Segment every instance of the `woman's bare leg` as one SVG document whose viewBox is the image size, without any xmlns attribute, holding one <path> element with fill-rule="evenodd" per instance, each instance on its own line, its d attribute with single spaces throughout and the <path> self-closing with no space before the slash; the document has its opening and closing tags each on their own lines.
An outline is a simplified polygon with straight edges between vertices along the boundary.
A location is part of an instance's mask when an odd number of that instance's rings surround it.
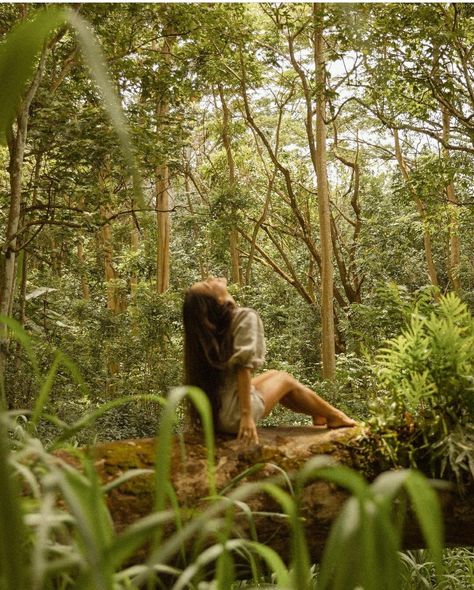
<svg viewBox="0 0 474 590">
<path fill-rule="evenodd" d="M 253 385 L 257 388 L 265 403 L 265 416 L 267 416 L 273 408 L 279 402 L 296 412 L 304 413 L 311 416 L 314 424 L 321 423 L 321 418 L 325 419 L 329 428 L 348 427 L 355 425 L 355 421 L 350 418 L 327 402 L 310 389 L 303 385 L 286 372 L 278 371 L 270 371 L 252 380 Z"/>
<path fill-rule="evenodd" d="M 260 391 L 260 385 L 266 381 L 270 378 L 274 379 L 276 375 L 282 372 L 275 370 L 269 370 L 257 376 L 252 379 L 252 383 L 256 389 Z M 279 400 L 281 404 L 290 409 L 296 412 L 301 412 L 301 410 L 297 403 L 295 406 L 291 397 L 288 395 Z M 325 417 L 316 414 L 313 418 L 313 425 L 318 426 L 324 426 L 328 423 Z"/>
<path fill-rule="evenodd" d="M 279 371 L 275 370 L 269 370 L 257 376 L 252 378 L 252 383 L 255 387 L 257 390 L 259 387 L 259 385 L 270 378 L 275 376 Z"/>
</svg>

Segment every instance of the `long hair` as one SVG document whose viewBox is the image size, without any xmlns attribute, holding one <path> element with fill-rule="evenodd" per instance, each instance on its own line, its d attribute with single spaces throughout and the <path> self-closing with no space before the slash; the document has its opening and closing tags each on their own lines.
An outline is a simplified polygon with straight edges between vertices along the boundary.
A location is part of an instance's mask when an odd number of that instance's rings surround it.
<svg viewBox="0 0 474 590">
<path fill-rule="evenodd" d="M 184 358 L 185 384 L 196 386 L 203 390 L 211 403 L 214 427 L 217 427 L 220 404 L 219 392 L 224 380 L 226 362 L 232 354 L 232 337 L 231 330 L 232 312 L 235 307 L 234 302 L 219 303 L 216 298 L 209 294 L 191 288 L 186 293 L 183 305 L 184 342 Z M 200 417 L 193 404 L 189 402 L 188 409 L 192 426 L 200 425 Z"/>
</svg>

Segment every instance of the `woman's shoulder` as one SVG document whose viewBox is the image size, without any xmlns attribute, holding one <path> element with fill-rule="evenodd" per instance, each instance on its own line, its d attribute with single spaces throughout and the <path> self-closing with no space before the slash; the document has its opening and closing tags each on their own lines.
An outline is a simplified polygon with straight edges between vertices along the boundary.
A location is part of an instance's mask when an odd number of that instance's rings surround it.
<svg viewBox="0 0 474 590">
<path fill-rule="evenodd" d="M 248 317 L 255 317 L 259 318 L 259 316 L 257 312 L 252 308 L 246 307 L 236 307 L 233 313 L 234 321 L 240 321 L 245 318 Z"/>
<path fill-rule="evenodd" d="M 261 328 L 262 324 L 260 317 L 257 312 L 253 309 L 248 307 L 238 307 L 234 309 L 232 324 L 234 330 L 240 327 L 244 328 L 256 329 Z"/>
<path fill-rule="evenodd" d="M 236 307 L 234 310 L 234 317 L 239 316 L 250 315 L 254 315 L 258 316 L 258 314 L 255 310 L 250 307 Z"/>
</svg>

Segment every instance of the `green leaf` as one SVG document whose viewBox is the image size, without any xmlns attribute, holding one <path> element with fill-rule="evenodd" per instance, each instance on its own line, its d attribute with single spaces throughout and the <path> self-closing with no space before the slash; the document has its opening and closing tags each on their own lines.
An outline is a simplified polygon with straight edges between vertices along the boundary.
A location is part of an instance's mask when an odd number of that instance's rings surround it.
<svg viewBox="0 0 474 590">
<path fill-rule="evenodd" d="M 246 544 L 255 552 L 259 554 L 266 562 L 269 570 L 275 575 L 276 582 L 280 588 L 286 588 L 290 586 L 290 574 L 284 563 L 278 554 L 272 549 L 260 543 L 251 541 Z"/>
<path fill-rule="evenodd" d="M 358 563 L 359 553 L 359 543 L 355 543 L 355 538 L 360 526 L 360 503 L 357 499 L 352 497 L 348 500 L 331 528 L 329 536 L 325 546 L 321 562 L 318 590 L 323 590 L 331 588 L 331 590 L 338 590 L 348 588 L 344 584 L 349 577 L 353 582 L 353 566 Z"/>
<path fill-rule="evenodd" d="M 18 321 L 8 316 L 0 315 L 0 323 L 6 325 L 10 330 L 14 339 L 18 341 L 26 352 L 33 369 L 36 376 L 39 374 L 39 364 L 29 336 Z"/>
<path fill-rule="evenodd" d="M 49 398 L 53 383 L 57 373 L 58 367 L 61 361 L 62 353 L 56 351 L 56 353 L 51 366 L 41 386 L 40 392 L 36 401 L 29 426 L 31 431 L 33 431 L 37 424 L 40 418 L 44 408 Z"/>
<path fill-rule="evenodd" d="M 32 18 L 19 24 L 8 36 L 0 47 L 0 143 L 5 146 L 7 133 L 24 94 L 29 81 L 37 64 L 37 57 L 51 33 L 55 29 L 65 21 L 65 12 L 63 8 L 58 6 L 54 6 L 43 9 L 35 10 Z"/>
<path fill-rule="evenodd" d="M 107 114 L 118 136 L 121 148 L 132 179 L 135 198 L 140 207 L 145 207 L 144 202 L 140 173 L 136 162 L 132 145 L 129 135 L 128 126 L 125 118 L 120 100 L 108 75 L 105 58 L 96 37 L 90 29 L 88 23 L 74 10 L 68 9 L 66 13 L 68 21 L 77 34 L 84 60 L 89 69 L 90 73 L 102 96 Z"/>
<path fill-rule="evenodd" d="M 107 551 L 108 559 L 111 565 L 115 569 L 131 556 L 142 545 L 152 537 L 157 528 L 174 521 L 174 516 L 173 511 L 162 511 L 158 513 L 153 513 L 141 519 L 128 527 L 114 539 Z"/>
<path fill-rule="evenodd" d="M 5 590 L 22 590 L 27 588 L 26 580 L 25 559 L 24 549 L 26 545 L 26 538 L 19 501 L 20 494 L 17 483 L 13 477 L 8 461 L 8 439 L 5 416 L 1 413 L 0 418 L 0 540 L 0 589 Z"/>
<path fill-rule="evenodd" d="M 56 480 L 69 510 L 74 517 L 77 534 L 80 548 L 88 567 L 84 574 L 77 582 L 78 589 L 93 587 L 99 590 L 113 590 L 113 573 L 111 565 L 107 559 L 108 551 L 113 539 L 113 531 L 112 520 L 103 496 L 97 473 L 89 460 L 85 460 L 84 466 L 86 473 L 83 475 L 71 467 L 63 465 L 61 471 L 56 470 L 55 474 Z"/>
<path fill-rule="evenodd" d="M 430 485 L 429 481 L 420 472 L 412 471 L 406 480 L 405 487 L 409 496 L 422 532 L 428 547 L 431 551 L 438 575 L 442 572 L 442 561 L 443 539 L 444 535 L 443 528 L 443 520 L 439 500 L 436 493 Z"/>
</svg>

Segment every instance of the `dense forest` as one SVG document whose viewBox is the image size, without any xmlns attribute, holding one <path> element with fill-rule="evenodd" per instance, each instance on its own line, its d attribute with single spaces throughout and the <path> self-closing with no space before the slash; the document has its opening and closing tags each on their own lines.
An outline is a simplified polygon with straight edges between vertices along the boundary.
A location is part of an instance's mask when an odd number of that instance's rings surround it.
<svg viewBox="0 0 474 590">
<path fill-rule="evenodd" d="M 8 536 L 0 534 L 1 588 L 164 588 L 239 588 L 231 554 L 239 549 L 202 553 L 202 565 L 177 570 L 160 558 L 161 522 L 115 540 L 98 481 L 86 460 L 82 475 L 70 468 L 61 476 L 48 450 L 66 442 L 74 446 L 156 435 L 169 390 L 183 383 L 181 306 L 186 288 L 209 276 L 225 276 L 238 304 L 257 309 L 264 322 L 267 345 L 266 368 L 288 371 L 359 421 L 372 433 L 365 448 L 382 457 L 379 469 L 417 468 L 430 477 L 444 478 L 463 493 L 472 493 L 474 470 L 474 198 L 474 7 L 470 4 L 312 4 L 308 3 L 130 4 L 83 4 L 49 7 L 27 3 L 0 5 L 0 118 L 1 130 L 0 373 L 3 412 L 0 474 L 3 482 L 12 468 L 35 499 L 27 508 L 18 507 L 14 484 L 0 511 L 2 529 L 17 527 L 20 561 L 11 558 Z M 318 570 L 296 556 L 291 571 L 256 543 L 246 586 L 270 584 L 283 588 L 378 588 L 375 561 L 354 582 L 336 575 L 329 555 Z M 441 575 L 434 537 L 421 523 L 433 553 L 405 553 L 390 570 L 394 576 L 383 588 L 468 588 L 474 581 L 474 553 L 466 548 L 443 554 L 448 569 Z M 153 566 L 119 571 L 119 566 L 148 538 L 156 559 Z M 307 425 L 306 418 L 278 408 L 261 425 Z M 106 532 L 86 537 L 96 513 Z M 258 556 L 274 574 L 264 577 L 254 563 Z M 173 432 L 181 431 L 183 410 L 178 405 Z M 214 583 L 200 572 L 216 562 Z M 420 497 L 431 498 L 428 485 L 418 480 Z M 297 544 L 301 532 L 288 512 Z M 215 547 L 232 542 L 219 532 Z M 71 522 L 61 511 L 58 502 L 69 506 Z M 13 443 L 8 465 L 6 440 Z M 38 514 L 50 524 L 38 525 Z"/>
</svg>

